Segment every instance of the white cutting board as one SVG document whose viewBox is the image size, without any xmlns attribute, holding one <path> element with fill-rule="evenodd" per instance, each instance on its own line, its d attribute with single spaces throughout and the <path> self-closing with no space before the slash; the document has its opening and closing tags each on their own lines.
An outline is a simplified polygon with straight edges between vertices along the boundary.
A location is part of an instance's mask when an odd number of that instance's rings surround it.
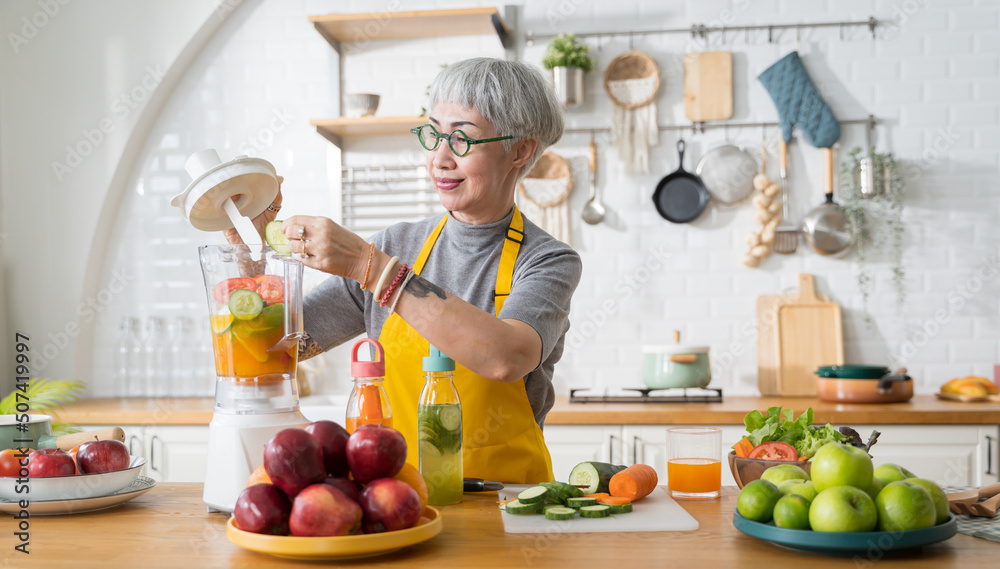
<svg viewBox="0 0 1000 569">
<path fill-rule="evenodd" d="M 654 492 L 633 504 L 633 512 L 594 519 L 577 517 L 564 521 L 547 520 L 543 514 L 514 515 L 502 511 L 501 515 L 506 533 L 545 533 L 555 531 L 570 533 L 605 532 L 691 531 L 698 529 L 699 523 L 668 495 L 666 486 L 659 486 Z M 518 493 L 532 485 L 507 485 L 497 493 L 501 500 L 515 499 Z"/>
</svg>

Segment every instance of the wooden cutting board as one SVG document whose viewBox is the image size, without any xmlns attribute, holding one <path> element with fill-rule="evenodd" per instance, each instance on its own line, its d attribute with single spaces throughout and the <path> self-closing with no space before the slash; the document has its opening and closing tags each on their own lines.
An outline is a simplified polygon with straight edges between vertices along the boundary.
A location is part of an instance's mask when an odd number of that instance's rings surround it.
<svg viewBox="0 0 1000 569">
<path fill-rule="evenodd" d="M 694 122 L 714 121 L 731 119 L 733 113 L 732 54 L 726 51 L 715 51 L 712 52 L 688 53 L 683 57 L 685 113 L 687 118 Z"/>
<path fill-rule="evenodd" d="M 813 276 L 809 274 L 800 274 L 800 293 L 777 295 L 762 295 L 757 299 L 758 361 L 758 388 L 763 396 L 794 395 L 815 395 L 815 380 L 812 374 L 819 365 L 843 364 L 843 346 L 840 307 L 829 301 L 826 295 L 816 294 Z"/>
</svg>

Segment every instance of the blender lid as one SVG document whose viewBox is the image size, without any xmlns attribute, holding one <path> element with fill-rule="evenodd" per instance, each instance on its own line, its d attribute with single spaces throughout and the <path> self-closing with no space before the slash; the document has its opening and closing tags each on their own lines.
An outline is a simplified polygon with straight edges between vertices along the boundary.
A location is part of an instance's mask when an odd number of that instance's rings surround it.
<svg viewBox="0 0 1000 569">
<path fill-rule="evenodd" d="M 242 215 L 251 219 L 265 210 L 276 197 L 280 180 L 273 165 L 266 160 L 244 156 L 239 156 L 223 164 L 214 150 L 205 150 L 191 156 L 185 166 L 194 180 L 185 190 L 171 199 L 171 205 L 180 208 L 184 216 L 195 228 L 206 231 L 218 231 L 232 228 L 233 224 L 223 207 L 225 200 L 231 198 Z"/>
</svg>

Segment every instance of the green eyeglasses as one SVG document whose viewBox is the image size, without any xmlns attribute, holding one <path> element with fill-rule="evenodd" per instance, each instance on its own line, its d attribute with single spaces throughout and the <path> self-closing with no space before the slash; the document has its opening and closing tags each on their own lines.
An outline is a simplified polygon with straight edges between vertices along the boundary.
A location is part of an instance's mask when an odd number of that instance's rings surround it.
<svg viewBox="0 0 1000 569">
<path fill-rule="evenodd" d="M 483 139 L 478 140 L 469 138 L 462 130 L 456 130 L 449 134 L 445 133 L 439 133 L 432 124 L 426 124 L 412 129 L 409 131 L 416 134 L 420 143 L 426 150 L 431 151 L 435 150 L 438 146 L 441 139 L 446 139 L 451 150 L 454 154 L 460 157 L 465 156 L 469 151 L 472 145 L 512 139 L 511 135 L 493 138 Z"/>
</svg>

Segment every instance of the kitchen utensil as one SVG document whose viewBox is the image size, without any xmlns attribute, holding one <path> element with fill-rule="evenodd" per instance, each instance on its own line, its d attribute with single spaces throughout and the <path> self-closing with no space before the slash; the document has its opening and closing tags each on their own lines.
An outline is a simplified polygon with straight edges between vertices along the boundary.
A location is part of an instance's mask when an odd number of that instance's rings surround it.
<svg viewBox="0 0 1000 569">
<path fill-rule="evenodd" d="M 748 483 L 760 478 L 764 471 L 773 466 L 781 465 L 794 464 L 804 469 L 808 475 L 811 471 L 811 461 L 798 461 L 794 462 L 773 460 L 753 459 L 746 457 L 737 456 L 734 452 L 729 452 L 727 456 L 730 469 L 734 480 L 741 490 Z"/>
<path fill-rule="evenodd" d="M 841 366 L 820 366 L 816 371 L 816 389 L 818 398 L 824 401 L 850 403 L 888 403 L 909 401 L 913 396 L 913 381 L 904 368 L 891 373 L 888 367 L 875 366 L 843 365 Z"/>
<path fill-rule="evenodd" d="M 717 121 L 730 119 L 733 113 L 732 54 L 726 51 L 715 51 L 711 52 L 689 53 L 683 57 L 685 113 L 686 117 L 693 122 Z"/>
<path fill-rule="evenodd" d="M 621 160 L 625 163 L 627 173 L 648 173 L 648 147 L 658 143 L 657 110 L 655 100 L 661 84 L 660 71 L 654 59 L 644 52 L 632 50 L 615 57 L 605 70 L 603 78 L 605 91 L 614 104 L 611 134 L 612 144 L 618 147 Z"/>
<path fill-rule="evenodd" d="M 772 251 L 781 254 L 791 254 L 796 252 L 799 241 L 801 228 L 790 220 L 787 183 L 787 143 L 783 140 L 779 140 L 779 168 L 782 208 L 782 220 L 776 230 Z"/>
<path fill-rule="evenodd" d="M 563 242 L 568 242 L 570 238 L 570 229 L 567 198 L 570 194 L 573 186 L 573 180 L 570 166 L 564 158 L 548 150 L 539 159 L 533 168 L 518 185 L 518 193 L 522 197 L 521 204 L 523 213 L 538 224 L 542 229 Z"/>
<path fill-rule="evenodd" d="M 18 422 L 18 415 L 0 415 L 0 448 L 24 448 L 28 449 L 57 448 L 67 451 L 84 443 L 96 440 L 117 440 L 124 443 L 124 431 L 118 427 L 108 428 L 55 436 L 51 435 L 51 416 L 39 414 L 27 414 L 27 421 Z M 23 423 L 25 431 L 20 430 Z"/>
<path fill-rule="evenodd" d="M 375 114 L 380 102 L 380 95 L 376 94 L 361 93 L 344 94 L 345 112 L 345 116 L 351 118 L 369 117 Z"/>
<path fill-rule="evenodd" d="M 501 516 L 505 533 L 546 535 L 554 531 L 561 533 L 619 532 L 693 531 L 699 528 L 699 523 L 678 504 L 668 493 L 666 485 L 662 484 L 647 496 L 636 502 L 632 513 L 601 518 L 582 518 L 578 516 L 569 520 L 557 522 L 545 519 L 544 515 L 516 515 L 503 512 Z M 503 500 L 516 498 L 519 492 L 531 486 L 528 485 L 508 485 L 498 493 L 499 499 Z"/>
<path fill-rule="evenodd" d="M 667 429 L 667 462 L 668 486 L 672 497 L 683 499 L 707 499 L 719 497 L 721 488 L 721 429 L 712 427 L 682 427 Z"/>
<path fill-rule="evenodd" d="M 821 255 L 835 255 L 845 251 L 851 246 L 851 238 L 846 217 L 842 209 L 833 199 L 833 154 L 832 148 L 823 148 L 824 170 L 825 202 L 811 210 L 803 219 L 802 230 L 807 242 L 814 251 Z"/>
<path fill-rule="evenodd" d="M 234 518 L 230 517 L 226 526 L 226 537 L 232 543 L 242 548 L 283 558 L 318 560 L 342 560 L 375 556 L 390 553 L 405 547 L 426 541 L 439 534 L 443 527 L 441 515 L 435 508 L 428 506 L 424 510 L 417 525 L 407 529 L 373 534 L 319 537 L 278 536 L 253 533 L 238 529 L 234 524 Z"/>
<path fill-rule="evenodd" d="M 995 495 L 993 497 L 981 502 L 970 504 L 969 503 L 968 508 L 970 515 L 982 517 L 989 517 L 991 518 L 996 516 L 998 507 L 1000 507 L 1000 495 Z"/>
<path fill-rule="evenodd" d="M 777 348 L 776 365 L 776 388 L 779 394 L 790 396 L 816 396 L 816 380 L 814 372 L 820 365 L 842 365 L 844 356 L 840 305 L 825 300 L 816 294 L 813 276 L 803 272 L 799 277 L 799 295 L 788 298 L 777 307 L 775 325 L 771 332 L 776 335 L 775 344 Z"/>
<path fill-rule="evenodd" d="M 870 559 L 875 551 L 881 556 L 887 552 L 911 549 L 928 545 L 949 539 L 958 532 L 958 523 L 953 515 L 947 522 L 928 528 L 904 531 L 840 532 L 822 532 L 784 528 L 748 520 L 735 511 L 733 522 L 736 529 L 752 537 L 786 547 L 810 552 L 839 555 L 854 555 L 858 559 Z"/>
<path fill-rule="evenodd" d="M 661 346 L 643 346 L 643 359 L 642 376 L 644 384 L 651 389 L 707 387 L 711 380 L 711 372 L 708 346 L 691 346 L 679 344 L 681 334 L 677 331 L 673 331 L 673 345 Z"/>
<path fill-rule="evenodd" d="M 706 152 L 699 161 L 695 171 L 703 182 L 712 199 L 723 205 L 731 205 L 741 202 L 754 192 L 753 180 L 758 168 L 756 161 L 742 145 L 731 143 L 726 143 L 714 147 Z"/>
<path fill-rule="evenodd" d="M 585 222 L 592 225 L 600 223 L 604 218 L 606 214 L 606 208 L 596 196 L 597 147 L 595 141 L 591 140 L 589 148 L 589 170 L 590 192 L 590 198 L 585 205 L 582 213 L 582 217 Z"/>
<path fill-rule="evenodd" d="M 710 196 L 700 177 L 685 170 L 683 166 L 685 143 L 683 139 L 679 139 L 677 145 L 679 156 L 679 162 L 678 169 L 660 180 L 653 194 L 653 200 L 657 210 L 662 217 L 673 223 L 684 223 L 692 221 L 698 217 L 705 209 L 709 200 Z"/>
<path fill-rule="evenodd" d="M 139 476 L 147 461 L 144 457 L 132 456 L 128 467 L 122 470 L 95 474 L 81 474 L 61 476 L 30 478 L 30 493 L 26 495 L 17 491 L 19 484 L 15 484 L 15 478 L 3 478 L 0 484 L 0 498 L 8 500 L 17 500 L 28 499 L 32 501 L 75 500 L 105 496 L 115 493 L 132 484 Z"/>
<path fill-rule="evenodd" d="M 140 475 L 128 486 L 116 492 L 107 495 L 90 498 L 45 501 L 31 500 L 26 508 L 31 516 L 42 515 L 63 515 L 90 512 L 110 508 L 138 497 L 153 488 L 157 484 L 153 479 Z M 0 498 L 0 513 L 11 514 L 18 514 L 22 509 L 19 502 L 25 498 L 21 497 L 17 500 L 6 501 Z"/>
<path fill-rule="evenodd" d="M 793 127 L 798 126 L 810 144 L 820 148 L 830 147 L 839 140 L 841 131 L 839 122 L 812 82 L 797 52 L 793 51 L 772 65 L 758 76 L 774 102 L 778 111 L 783 139 L 787 142 L 791 140 Z"/>
<path fill-rule="evenodd" d="M 504 484 L 497 481 L 490 481 L 478 478 L 465 478 L 463 481 L 463 492 L 470 492 L 498 491 L 504 488 Z"/>
<path fill-rule="evenodd" d="M 968 515 L 969 511 L 968 506 L 977 502 L 982 499 L 987 499 L 995 496 L 1000 495 L 1000 483 L 996 483 L 977 489 L 946 493 L 946 496 L 948 500 L 950 508 L 953 513 Z"/>
</svg>

